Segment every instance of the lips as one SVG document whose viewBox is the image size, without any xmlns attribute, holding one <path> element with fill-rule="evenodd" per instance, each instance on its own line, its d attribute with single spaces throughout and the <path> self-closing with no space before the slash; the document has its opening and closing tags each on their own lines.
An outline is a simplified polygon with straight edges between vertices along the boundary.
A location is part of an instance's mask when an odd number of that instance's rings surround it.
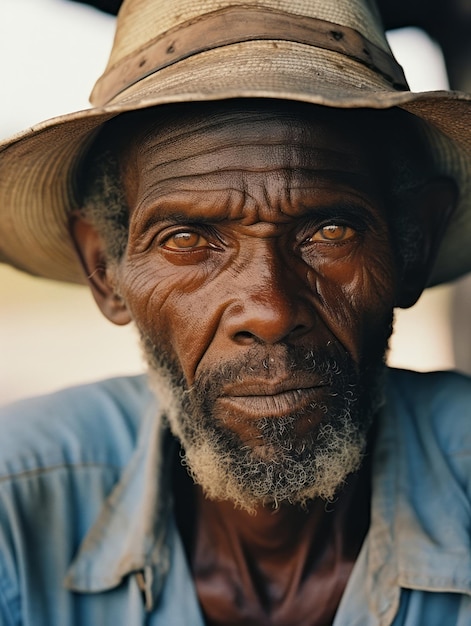
<svg viewBox="0 0 471 626">
<path fill-rule="evenodd" d="M 292 379 L 277 382 L 261 381 L 249 381 L 228 386 L 218 401 L 221 408 L 236 414 L 241 418 L 245 417 L 253 419 L 264 417 L 280 417 L 295 413 L 299 413 L 317 403 L 324 397 L 326 389 L 329 385 L 326 381 L 319 381 L 316 385 L 311 381 L 296 381 Z"/>
<path fill-rule="evenodd" d="M 290 373 L 276 379 L 272 378 L 264 377 L 240 379 L 235 382 L 227 383 L 224 387 L 222 396 L 244 397 L 259 396 L 269 396 L 282 394 L 286 392 L 323 387 L 329 384 L 330 381 L 312 374 L 306 375 L 302 375 L 297 372 Z"/>
</svg>

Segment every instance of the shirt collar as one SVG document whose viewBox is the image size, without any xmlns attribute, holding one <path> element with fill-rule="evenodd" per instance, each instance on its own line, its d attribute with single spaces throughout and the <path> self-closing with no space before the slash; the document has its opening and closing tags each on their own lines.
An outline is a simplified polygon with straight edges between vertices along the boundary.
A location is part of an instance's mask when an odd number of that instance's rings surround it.
<svg viewBox="0 0 471 626">
<path fill-rule="evenodd" d="M 144 572 L 152 583 L 152 593 L 156 597 L 160 591 L 170 563 L 168 543 L 168 518 L 172 508 L 171 483 L 171 470 L 176 449 L 176 443 L 166 426 L 164 417 L 158 413 L 154 404 L 146 413 L 139 432 L 137 447 L 121 478 L 105 502 L 98 518 L 84 539 L 67 573 L 64 583 L 70 590 L 81 592 L 100 592 L 116 587 L 129 573 Z"/>
<path fill-rule="evenodd" d="M 433 424 L 434 420 L 446 419 L 446 415 L 435 413 L 426 398 L 431 395 L 430 381 L 424 375 L 393 370 L 388 373 L 386 384 L 386 402 L 379 416 L 378 433 L 375 444 L 373 462 L 373 492 L 371 525 L 365 545 L 368 572 L 366 583 L 369 601 L 381 624 L 391 624 L 398 608 L 401 588 L 435 592 L 450 592 L 471 594 L 471 559 L 468 534 L 469 502 L 458 481 L 452 457 L 444 450 Z"/>
</svg>

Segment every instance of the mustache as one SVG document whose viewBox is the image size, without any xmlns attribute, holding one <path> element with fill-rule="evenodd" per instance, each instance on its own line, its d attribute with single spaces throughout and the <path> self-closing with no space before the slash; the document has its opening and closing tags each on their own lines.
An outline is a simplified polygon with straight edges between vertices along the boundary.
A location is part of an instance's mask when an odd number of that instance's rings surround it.
<svg viewBox="0 0 471 626">
<path fill-rule="evenodd" d="M 250 385 L 254 382 L 292 381 L 292 387 L 303 387 L 319 385 L 331 385 L 335 386 L 356 385 L 359 377 L 355 363 L 347 352 L 333 351 L 323 349 L 311 350 L 299 346 L 277 345 L 268 348 L 264 346 L 252 346 L 242 357 L 234 358 L 197 373 L 194 384 L 188 391 L 194 390 L 215 396 L 220 394 L 224 387 Z"/>
</svg>

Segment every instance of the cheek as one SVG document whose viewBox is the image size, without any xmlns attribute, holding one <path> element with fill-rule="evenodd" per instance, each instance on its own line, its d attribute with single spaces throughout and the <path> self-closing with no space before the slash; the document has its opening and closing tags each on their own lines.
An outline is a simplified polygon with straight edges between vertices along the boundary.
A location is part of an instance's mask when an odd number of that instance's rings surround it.
<svg viewBox="0 0 471 626">
<path fill-rule="evenodd" d="M 396 284 L 396 271 L 392 254 L 386 253 L 389 248 L 382 248 L 381 254 L 364 254 L 363 250 L 358 250 L 342 260 L 327 263 L 315 273 L 316 289 L 323 317 L 332 332 L 357 363 L 370 351 L 371 344 L 383 345 L 384 339 L 389 333 L 389 328 L 395 300 Z"/>
<path fill-rule="evenodd" d="M 138 260 L 132 259 L 122 273 L 121 290 L 139 332 L 147 336 L 157 348 L 163 350 L 180 364 L 187 382 L 191 384 L 195 370 L 217 328 L 221 307 L 215 296 L 221 292 L 216 288 L 212 270 L 203 266 L 184 268 L 163 263 L 156 263 L 154 259 Z"/>
</svg>

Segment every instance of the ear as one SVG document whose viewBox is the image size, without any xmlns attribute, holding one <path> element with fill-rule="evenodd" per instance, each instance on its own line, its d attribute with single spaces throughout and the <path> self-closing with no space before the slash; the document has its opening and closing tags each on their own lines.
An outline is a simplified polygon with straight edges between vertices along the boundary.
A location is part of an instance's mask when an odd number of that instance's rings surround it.
<svg viewBox="0 0 471 626">
<path fill-rule="evenodd" d="M 404 210 L 412 212 L 419 227 L 417 238 L 418 249 L 412 260 L 403 262 L 403 274 L 396 302 L 396 306 L 403 308 L 409 308 L 416 302 L 427 285 L 437 254 L 440 243 L 446 229 L 447 224 L 456 206 L 458 194 L 456 184 L 450 178 L 440 177 L 431 180 L 408 194 L 404 201 Z"/>
<path fill-rule="evenodd" d="M 124 301 L 115 290 L 113 277 L 113 273 L 107 263 L 104 243 L 102 238 L 91 224 L 78 214 L 74 214 L 70 221 L 70 232 L 83 269 L 94 298 L 104 316 L 116 325 L 125 325 L 131 321 L 131 316 Z"/>
</svg>

